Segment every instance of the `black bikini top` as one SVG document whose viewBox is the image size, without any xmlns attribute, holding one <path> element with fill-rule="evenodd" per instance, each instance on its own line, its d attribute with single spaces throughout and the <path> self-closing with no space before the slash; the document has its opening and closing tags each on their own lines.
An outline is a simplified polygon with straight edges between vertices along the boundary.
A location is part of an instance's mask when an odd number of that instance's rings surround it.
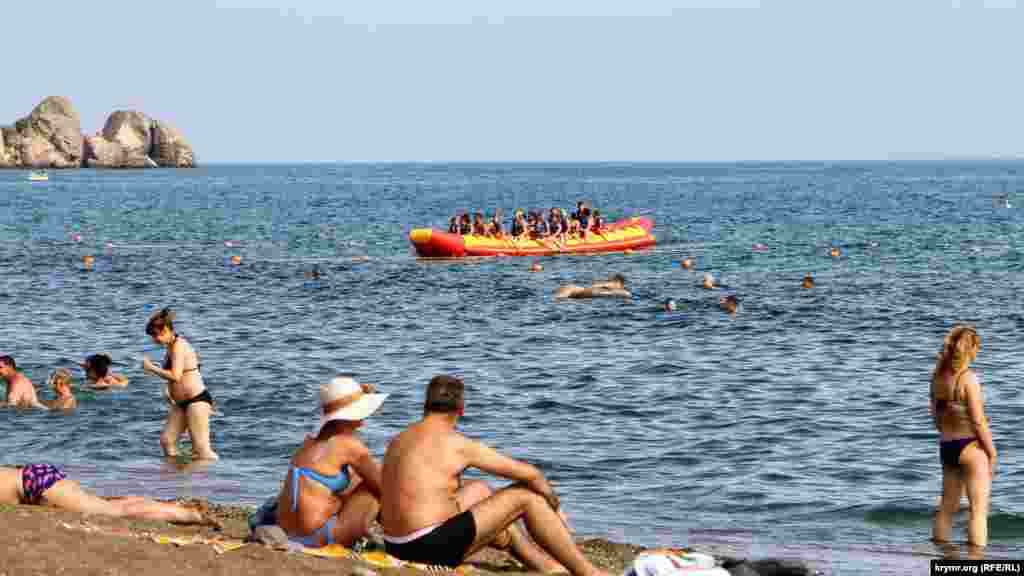
<svg viewBox="0 0 1024 576">
<path fill-rule="evenodd" d="M 179 337 L 176 335 L 174 340 L 169 347 L 168 351 L 163 364 L 163 369 L 168 370 L 172 370 L 172 363 L 171 358 L 173 349 Z M 192 368 L 183 370 L 183 374 L 189 372 L 196 371 L 197 373 L 200 369 L 201 365 L 198 361 L 198 355 L 196 352 L 197 365 Z"/>
</svg>

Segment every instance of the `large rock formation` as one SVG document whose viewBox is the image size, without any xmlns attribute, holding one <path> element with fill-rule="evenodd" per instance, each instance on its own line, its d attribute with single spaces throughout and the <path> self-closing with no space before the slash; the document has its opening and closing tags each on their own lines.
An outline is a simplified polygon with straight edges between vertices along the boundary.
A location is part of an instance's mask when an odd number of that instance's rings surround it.
<svg viewBox="0 0 1024 576">
<path fill-rule="evenodd" d="M 3 128 L 0 142 L 4 146 L 0 150 L 0 164 L 17 167 L 68 168 L 81 166 L 83 158 L 83 146 L 79 116 L 68 98 L 60 97 L 47 97 L 28 116 L 18 120 L 12 128 Z"/>
<path fill-rule="evenodd" d="M 194 167 L 194 158 L 192 149 L 179 131 L 167 123 L 156 121 L 142 113 L 134 111 L 115 111 L 108 119 L 101 133 L 86 138 L 87 156 L 87 165 L 91 167 L 140 167 L 153 166 L 183 168 Z"/>
<path fill-rule="evenodd" d="M 67 97 L 49 97 L 39 104 L 30 115 L 17 121 L 13 127 L 0 128 L 0 167 L 33 168 L 68 168 L 85 166 L 103 168 L 120 168 L 167 167 L 183 168 L 195 166 L 193 150 L 180 131 L 167 123 L 154 120 L 139 111 L 117 111 L 110 115 L 100 133 L 82 138 L 79 115 Z"/>
</svg>

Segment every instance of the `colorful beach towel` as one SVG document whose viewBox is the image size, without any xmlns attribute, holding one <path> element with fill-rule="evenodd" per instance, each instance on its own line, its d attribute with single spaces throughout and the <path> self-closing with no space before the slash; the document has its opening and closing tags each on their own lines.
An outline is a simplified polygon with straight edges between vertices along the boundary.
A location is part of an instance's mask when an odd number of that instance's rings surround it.
<svg viewBox="0 0 1024 576">
<path fill-rule="evenodd" d="M 319 548 L 301 548 L 303 553 L 314 556 L 332 558 L 344 558 L 362 561 L 380 568 L 400 568 L 407 567 L 430 572 L 456 573 L 466 575 L 477 573 L 477 569 L 470 565 L 464 564 L 454 569 L 438 566 L 433 566 L 402 561 L 382 551 L 356 552 L 337 543 Z"/>
</svg>

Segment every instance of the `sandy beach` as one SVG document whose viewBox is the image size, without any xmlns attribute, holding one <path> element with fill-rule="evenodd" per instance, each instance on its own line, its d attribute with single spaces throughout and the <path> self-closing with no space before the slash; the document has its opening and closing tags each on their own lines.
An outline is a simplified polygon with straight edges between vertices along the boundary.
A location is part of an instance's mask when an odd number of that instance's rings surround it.
<svg viewBox="0 0 1024 576">
<path fill-rule="evenodd" d="M 232 549 L 248 532 L 246 518 L 250 508 L 211 505 L 211 511 L 225 526 L 220 532 L 206 527 L 177 526 L 161 522 L 152 522 L 83 515 L 44 507 L 0 505 L 5 546 L 0 549 L 0 576 L 47 574 L 115 576 L 145 574 L 155 576 L 189 573 L 209 575 L 234 574 L 267 575 L 368 574 L 357 567 L 368 568 L 378 573 L 415 572 L 409 569 L 383 569 L 344 558 L 322 558 L 306 554 L 279 550 L 253 543 Z M 621 573 L 640 548 L 595 539 L 580 541 L 586 553 L 595 564 L 614 573 Z M 523 573 L 523 567 L 505 553 L 489 549 L 476 554 L 468 563 L 482 573 Z M 195 543 L 177 544 L 167 541 L 171 538 Z"/>
</svg>

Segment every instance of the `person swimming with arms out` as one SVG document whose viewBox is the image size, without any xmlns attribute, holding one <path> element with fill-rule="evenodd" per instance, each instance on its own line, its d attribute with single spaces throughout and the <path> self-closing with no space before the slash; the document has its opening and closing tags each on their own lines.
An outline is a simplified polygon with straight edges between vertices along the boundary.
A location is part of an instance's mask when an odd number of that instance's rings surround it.
<svg viewBox="0 0 1024 576">
<path fill-rule="evenodd" d="M 42 402 L 51 410 L 73 411 L 77 406 L 77 401 L 73 391 L 73 380 L 71 372 L 66 369 L 59 369 L 52 374 L 48 380 L 49 387 L 54 391 L 56 395 L 55 399 Z"/>
<path fill-rule="evenodd" d="M 954 516 L 960 509 L 961 494 L 966 490 L 970 512 L 967 528 L 968 543 L 975 554 L 987 547 L 991 483 L 997 468 L 998 457 L 985 412 L 981 383 L 969 365 L 975 360 L 980 349 L 981 341 L 974 327 L 957 325 L 946 335 L 931 378 L 929 407 L 936 430 L 940 433 L 939 455 L 942 466 L 942 497 L 933 523 L 933 539 L 940 543 L 949 541 Z"/>
<path fill-rule="evenodd" d="M 101 390 L 113 388 L 122 388 L 127 387 L 129 380 L 122 375 L 109 372 L 109 368 L 112 363 L 111 358 L 105 354 L 96 354 L 87 357 L 81 365 L 86 374 L 87 379 L 91 384 L 91 388 L 95 390 Z"/>
<path fill-rule="evenodd" d="M 593 283 L 590 287 L 585 288 L 580 286 L 571 284 L 559 287 L 555 294 L 555 299 L 581 299 L 601 297 L 614 297 L 631 298 L 632 294 L 625 288 L 625 279 L 623 275 L 619 274 L 614 274 L 607 281 Z"/>
<path fill-rule="evenodd" d="M 168 522 L 178 524 L 193 524 L 213 526 L 220 530 L 221 523 L 202 511 L 175 504 L 157 502 L 140 497 L 128 496 L 124 497 L 102 498 L 84 489 L 75 481 L 68 478 L 62 470 L 49 464 L 31 464 L 17 467 L 0 467 L 0 504 L 11 505 L 34 505 L 51 507 L 85 514 Z"/>
<path fill-rule="evenodd" d="M 183 431 L 188 431 L 192 441 L 194 459 L 219 459 L 210 444 L 209 418 L 213 410 L 213 400 L 203 381 L 197 353 L 186 339 L 176 334 L 172 324 L 174 313 L 165 308 L 150 318 L 146 327 L 146 333 L 158 344 L 168 349 L 162 366 L 155 365 L 146 355 L 143 359 L 143 370 L 166 380 L 165 394 L 170 404 L 170 410 L 160 440 L 165 456 L 170 457 L 177 456 L 177 438 Z"/>
<path fill-rule="evenodd" d="M 350 377 L 338 377 L 320 388 L 321 415 L 315 436 L 308 436 L 293 457 L 277 500 L 276 521 L 292 540 L 308 547 L 319 547 L 336 543 L 350 548 L 359 538 L 367 535 L 381 508 L 381 467 L 356 433 L 366 419 L 379 409 L 389 394 L 376 394 L 369 385 L 360 385 Z"/>
<path fill-rule="evenodd" d="M 18 371 L 15 359 L 8 355 L 0 356 L 0 376 L 6 383 L 6 390 L 5 401 L 2 405 L 7 405 L 19 408 L 32 408 L 49 409 L 39 401 L 34 385 L 25 375 Z"/>
</svg>

